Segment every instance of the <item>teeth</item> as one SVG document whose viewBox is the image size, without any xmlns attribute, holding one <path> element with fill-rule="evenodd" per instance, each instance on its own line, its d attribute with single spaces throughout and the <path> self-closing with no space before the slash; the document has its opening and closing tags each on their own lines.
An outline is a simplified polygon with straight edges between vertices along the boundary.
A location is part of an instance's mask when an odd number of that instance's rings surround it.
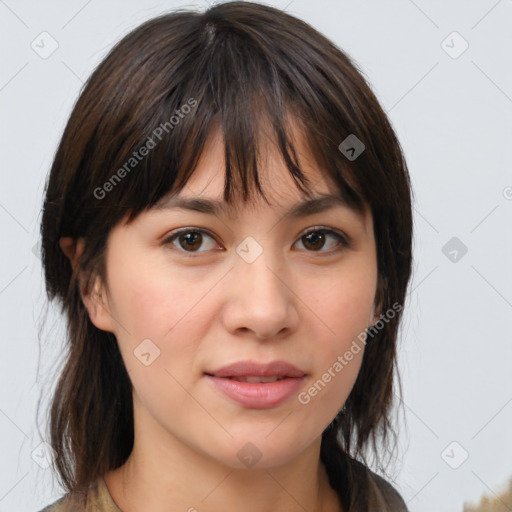
<svg viewBox="0 0 512 512">
<path fill-rule="evenodd" d="M 232 377 L 233 380 L 236 380 L 241 382 L 254 383 L 268 383 L 275 382 L 279 380 L 282 380 L 286 377 L 268 376 L 242 376 L 238 377 Z"/>
</svg>

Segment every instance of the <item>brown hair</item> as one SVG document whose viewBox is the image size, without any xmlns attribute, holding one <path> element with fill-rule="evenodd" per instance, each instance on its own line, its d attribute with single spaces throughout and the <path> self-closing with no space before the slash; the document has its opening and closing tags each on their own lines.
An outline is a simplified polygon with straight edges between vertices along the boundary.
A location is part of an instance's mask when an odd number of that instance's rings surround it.
<svg viewBox="0 0 512 512">
<path fill-rule="evenodd" d="M 335 182 L 341 195 L 355 208 L 371 207 L 377 249 L 378 277 L 376 301 L 382 312 L 404 302 L 411 271 L 412 220 L 410 180 L 401 147 L 387 118 L 358 67 L 345 53 L 306 23 L 278 9 L 251 2 L 233 2 L 215 5 L 204 12 L 180 10 L 146 21 L 118 42 L 89 78 L 71 114 L 56 153 L 46 187 L 41 227 L 43 264 L 48 299 L 58 299 L 67 318 L 68 352 L 50 406 L 50 442 L 57 455 L 55 464 L 61 484 L 69 491 L 81 490 L 107 472 L 122 465 L 131 453 L 134 439 L 132 389 L 114 334 L 95 328 L 82 301 L 95 275 L 105 279 L 104 254 L 109 231 L 128 213 L 130 222 L 171 192 L 180 192 L 193 172 L 209 133 L 219 126 L 225 139 L 226 174 L 224 199 L 232 203 L 233 193 L 247 202 L 255 188 L 264 198 L 258 177 L 257 158 L 263 120 L 268 121 L 285 162 L 298 188 L 308 196 L 311 185 L 302 172 L 290 134 L 288 118 L 298 123 L 320 168 Z M 372 488 L 366 468 L 366 453 L 370 447 L 377 455 L 380 441 L 389 453 L 390 415 L 393 402 L 397 333 L 403 310 L 399 310 L 366 346 L 360 372 L 344 408 L 322 435 L 321 457 L 331 476 L 340 475 L 334 484 L 346 509 L 367 510 Z M 61 237 L 84 238 L 86 246 L 74 270 L 58 245 Z M 337 146 L 353 133 L 366 147 L 356 159 L 350 160 Z M 150 147 L 149 139 L 154 143 L 142 159 L 134 156 L 143 146 Z"/>
</svg>

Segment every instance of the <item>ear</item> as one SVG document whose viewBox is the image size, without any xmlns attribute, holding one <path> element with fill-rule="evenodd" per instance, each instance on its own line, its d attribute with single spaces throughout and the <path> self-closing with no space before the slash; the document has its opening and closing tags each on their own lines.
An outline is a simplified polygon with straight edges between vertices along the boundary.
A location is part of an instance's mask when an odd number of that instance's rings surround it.
<svg viewBox="0 0 512 512">
<path fill-rule="evenodd" d="M 100 276 L 95 276 L 92 289 L 84 293 L 84 287 L 85 283 L 82 276 L 80 276 L 80 291 L 82 300 L 89 314 L 91 322 L 99 329 L 114 333 L 114 324 L 113 319 L 110 313 L 110 307 L 105 287 L 101 280 Z M 74 239 L 70 237 L 61 237 L 59 244 L 63 252 L 70 261 L 72 268 L 75 268 L 82 253 L 85 246 L 85 238 Z"/>
<path fill-rule="evenodd" d="M 388 281 L 387 276 L 378 275 L 378 277 L 376 293 L 375 294 L 374 301 L 370 315 L 369 322 L 369 326 L 375 325 L 380 319 L 382 315 L 383 311 L 384 292 L 388 287 Z"/>
<path fill-rule="evenodd" d="M 369 326 L 372 326 L 376 324 L 380 318 L 380 308 L 376 308 L 374 303 L 373 307 L 372 305 L 372 310 L 370 314 L 369 322 Z"/>
</svg>

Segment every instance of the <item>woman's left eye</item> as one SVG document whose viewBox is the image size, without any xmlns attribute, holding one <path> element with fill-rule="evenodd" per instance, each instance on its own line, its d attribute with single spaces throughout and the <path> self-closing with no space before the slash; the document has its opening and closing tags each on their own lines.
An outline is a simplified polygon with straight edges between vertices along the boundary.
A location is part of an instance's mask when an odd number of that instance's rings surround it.
<svg viewBox="0 0 512 512">
<path fill-rule="evenodd" d="M 297 242 L 304 240 L 303 245 L 306 246 L 311 247 L 313 252 L 319 252 L 319 250 L 324 248 L 328 237 L 334 238 L 337 242 L 333 247 L 340 246 L 338 250 L 349 246 L 347 239 L 339 233 L 330 229 L 324 228 L 313 228 L 300 237 Z M 325 251 L 320 251 L 321 252 L 332 252 L 329 250 Z M 332 249 L 333 244 L 331 244 Z"/>
<path fill-rule="evenodd" d="M 203 252 L 215 248 L 216 243 L 212 235 L 201 229 L 191 228 L 187 228 L 173 232 L 164 240 L 164 244 L 171 244 L 177 249 L 183 252 L 194 253 Z M 338 247 L 337 251 L 350 245 L 346 237 L 335 231 L 327 228 L 317 227 L 309 230 L 301 236 L 295 243 L 301 242 L 304 248 L 309 252 L 336 252 L 331 249 Z M 203 244 L 205 240 L 209 242 L 205 250 L 198 250 Z M 328 243 L 329 239 L 334 239 L 334 242 Z M 327 250 L 324 250 L 326 245 L 330 245 Z"/>
</svg>

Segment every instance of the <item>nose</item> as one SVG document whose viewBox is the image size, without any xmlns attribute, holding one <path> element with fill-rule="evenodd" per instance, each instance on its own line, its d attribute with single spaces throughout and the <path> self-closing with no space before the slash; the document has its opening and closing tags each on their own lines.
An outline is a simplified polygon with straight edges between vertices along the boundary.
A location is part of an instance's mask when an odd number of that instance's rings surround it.
<svg viewBox="0 0 512 512">
<path fill-rule="evenodd" d="M 275 259 L 271 258 L 268 251 L 264 251 L 253 263 L 248 263 L 241 259 L 235 263 L 235 267 L 230 274 L 230 278 L 227 288 L 227 296 L 222 313 L 222 320 L 225 328 L 234 335 L 239 335 L 244 332 L 249 332 L 259 340 L 271 339 L 288 334 L 296 330 L 299 320 L 297 305 L 299 300 L 294 292 L 289 273 L 283 271 Z"/>
</svg>

